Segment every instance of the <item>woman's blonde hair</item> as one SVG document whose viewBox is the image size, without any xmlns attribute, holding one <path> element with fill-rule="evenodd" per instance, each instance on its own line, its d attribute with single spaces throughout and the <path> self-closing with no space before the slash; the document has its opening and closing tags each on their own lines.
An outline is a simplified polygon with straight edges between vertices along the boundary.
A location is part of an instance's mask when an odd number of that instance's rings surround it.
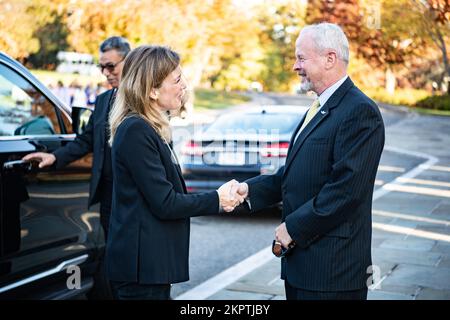
<svg viewBox="0 0 450 320">
<path fill-rule="evenodd" d="M 171 141 L 171 135 L 168 116 L 156 106 L 156 101 L 150 97 L 151 90 L 161 86 L 165 78 L 179 66 L 180 62 L 180 57 L 177 53 L 166 47 L 160 46 L 145 45 L 132 50 L 127 56 L 124 62 L 121 79 L 114 104 L 109 115 L 110 133 L 109 143 L 112 144 L 117 129 L 124 119 L 131 115 L 136 115 L 147 121 L 156 131 L 161 137 L 167 141 Z"/>
</svg>

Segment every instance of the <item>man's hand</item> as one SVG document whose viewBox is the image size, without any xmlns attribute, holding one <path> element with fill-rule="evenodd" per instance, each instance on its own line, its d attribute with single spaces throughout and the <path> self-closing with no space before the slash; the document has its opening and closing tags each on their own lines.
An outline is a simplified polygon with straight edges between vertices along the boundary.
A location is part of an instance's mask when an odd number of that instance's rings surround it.
<svg viewBox="0 0 450 320">
<path fill-rule="evenodd" d="M 219 195 L 220 206 L 227 212 L 230 212 L 234 210 L 236 206 L 240 204 L 244 201 L 244 197 L 238 193 L 239 183 L 235 180 L 231 180 L 220 187 L 217 191 Z"/>
<path fill-rule="evenodd" d="M 287 230 L 286 225 L 285 223 L 281 223 L 275 230 L 275 238 L 286 250 L 293 240 L 289 234 Z"/>
<path fill-rule="evenodd" d="M 39 163 L 39 168 L 42 168 L 50 166 L 56 161 L 56 158 L 53 154 L 49 153 L 39 152 L 34 152 L 36 153 L 31 153 L 23 157 L 22 160 L 27 161 L 38 161 Z"/>
<path fill-rule="evenodd" d="M 238 183 L 233 185 L 232 188 L 232 192 L 235 193 L 239 194 L 240 196 L 244 198 L 244 199 L 248 197 L 249 188 L 247 184 L 247 183 L 243 182 L 245 183 Z"/>
</svg>

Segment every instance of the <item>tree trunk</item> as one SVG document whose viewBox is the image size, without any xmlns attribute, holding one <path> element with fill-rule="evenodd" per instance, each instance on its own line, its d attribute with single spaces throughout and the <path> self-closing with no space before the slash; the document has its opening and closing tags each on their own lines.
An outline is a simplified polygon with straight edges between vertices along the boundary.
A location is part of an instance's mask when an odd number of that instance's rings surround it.
<svg viewBox="0 0 450 320">
<path fill-rule="evenodd" d="M 436 29 L 436 34 L 437 40 L 436 42 L 438 46 L 442 53 L 444 68 L 443 74 L 441 80 L 442 78 L 441 88 L 444 83 L 447 87 L 447 94 L 450 94 L 450 67 L 447 55 L 447 50 L 445 41 L 441 32 L 439 28 L 437 26 Z"/>
<path fill-rule="evenodd" d="M 396 79 L 395 75 L 392 71 L 390 67 L 388 66 L 385 73 L 385 88 L 387 92 L 391 95 L 392 95 L 395 93 L 396 83 Z"/>
</svg>

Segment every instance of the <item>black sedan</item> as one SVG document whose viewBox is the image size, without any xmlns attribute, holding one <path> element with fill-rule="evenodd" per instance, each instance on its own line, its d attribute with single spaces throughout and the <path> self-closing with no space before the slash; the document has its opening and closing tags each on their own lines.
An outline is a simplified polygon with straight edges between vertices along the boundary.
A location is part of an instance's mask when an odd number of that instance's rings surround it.
<svg viewBox="0 0 450 320">
<path fill-rule="evenodd" d="M 91 155 L 87 156 L 62 169 L 49 168 L 39 169 L 36 164 L 21 160 L 26 154 L 38 151 L 51 152 L 76 138 L 82 114 L 88 109 L 71 109 L 61 101 L 23 66 L 15 60 L 0 51 L 0 300 L 11 299 L 61 299 L 78 298 L 91 291 L 94 286 L 100 287 L 103 279 L 100 273 L 96 273 L 105 245 L 104 236 L 99 221 L 98 205 L 89 209 L 87 205 L 91 165 Z"/>
<path fill-rule="evenodd" d="M 291 137 L 300 120 L 307 110 L 306 106 L 296 106 L 274 105 L 275 106 L 251 107 L 245 111 L 229 112 L 219 117 L 207 128 L 186 141 L 181 150 L 181 164 L 188 191 L 193 193 L 214 190 L 227 181 L 231 179 L 242 181 L 261 174 L 274 174 L 285 162 Z"/>
</svg>

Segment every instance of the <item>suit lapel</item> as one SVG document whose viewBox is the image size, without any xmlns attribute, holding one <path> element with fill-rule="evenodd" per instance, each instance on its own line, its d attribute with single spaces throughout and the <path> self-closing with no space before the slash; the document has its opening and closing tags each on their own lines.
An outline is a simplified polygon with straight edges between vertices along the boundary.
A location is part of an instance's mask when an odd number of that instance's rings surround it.
<svg viewBox="0 0 450 320">
<path fill-rule="evenodd" d="M 176 168 L 177 173 L 183 187 L 184 192 L 185 192 L 186 194 L 187 190 L 184 179 L 182 173 L 180 165 L 174 149 L 173 148 L 173 143 L 167 144 L 165 141 L 164 143 L 168 148 L 170 155 L 170 159 L 171 159 L 173 164 Z"/>
<path fill-rule="evenodd" d="M 328 107 L 326 109 L 324 105 L 311 120 L 303 130 L 300 134 L 292 148 L 288 153 L 288 156 L 286 162 L 285 169 L 285 173 L 289 166 L 305 140 L 309 135 L 319 124 L 324 119 L 328 116 L 329 112 Z"/>
<path fill-rule="evenodd" d="M 100 108 L 97 119 L 96 119 L 98 122 L 96 127 L 99 129 L 96 133 L 97 135 L 98 141 L 104 141 L 105 131 L 108 119 L 108 113 L 109 113 L 112 96 L 114 89 L 112 89 L 106 94 L 102 97 L 103 99 L 95 106 Z"/>
<path fill-rule="evenodd" d="M 179 165 L 177 163 L 176 167 L 178 175 L 180 179 L 181 183 L 183 187 L 184 192 L 187 193 L 187 188 L 185 184 L 184 178 L 183 178 L 181 169 Z"/>
<path fill-rule="evenodd" d="M 306 116 L 306 113 L 298 126 L 291 140 L 290 147 L 288 151 L 288 155 L 286 161 L 284 172 L 286 174 L 290 165 L 295 158 L 295 156 L 300 149 L 302 145 L 306 139 L 313 131 L 329 114 L 330 110 L 338 106 L 341 100 L 347 91 L 354 85 L 349 76 L 343 83 L 332 95 L 325 104 L 320 109 L 310 122 L 299 135 L 297 139 L 294 144 L 294 139 L 304 120 Z"/>
<path fill-rule="evenodd" d="M 307 111 L 303 116 L 301 120 L 295 130 L 291 138 L 288 150 L 288 155 L 291 152 L 294 146 L 294 141 L 298 131 L 299 131 L 302 125 L 305 120 L 307 113 Z"/>
<path fill-rule="evenodd" d="M 176 158 L 176 163 L 174 163 L 175 166 L 179 177 L 184 187 L 185 188 L 186 188 L 184 183 L 184 179 L 182 173 L 179 162 L 178 163 L 178 158 Z M 175 157 L 176 156 L 175 153 L 174 149 L 173 152 Z"/>
<path fill-rule="evenodd" d="M 109 113 L 112 107 L 113 99 L 113 95 L 116 89 L 112 89 L 105 98 L 104 108 L 102 110 L 103 117 L 107 122 L 108 120 Z"/>
</svg>

